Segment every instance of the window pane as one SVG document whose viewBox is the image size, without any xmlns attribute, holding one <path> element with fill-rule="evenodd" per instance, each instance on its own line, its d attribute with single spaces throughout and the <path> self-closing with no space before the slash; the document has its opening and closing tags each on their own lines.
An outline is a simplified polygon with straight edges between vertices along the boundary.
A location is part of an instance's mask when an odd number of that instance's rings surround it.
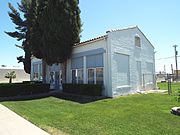
<svg viewBox="0 0 180 135">
<path fill-rule="evenodd" d="M 96 68 L 96 84 L 103 84 L 103 68 Z"/>
<path fill-rule="evenodd" d="M 39 80 L 43 81 L 42 80 L 42 63 L 40 63 L 39 66 Z"/>
<path fill-rule="evenodd" d="M 38 80 L 38 64 L 33 64 L 33 72 L 34 76 L 33 74 L 33 80 L 36 81 Z"/>
<path fill-rule="evenodd" d="M 50 72 L 50 84 L 54 84 L 55 80 L 55 76 L 54 72 Z"/>
<path fill-rule="evenodd" d="M 72 70 L 72 83 L 75 84 L 77 83 L 76 78 L 76 70 Z"/>
<path fill-rule="evenodd" d="M 140 38 L 141 37 L 135 37 L 135 45 L 139 47 L 141 47 Z"/>
<path fill-rule="evenodd" d="M 83 71 L 84 70 L 80 69 L 78 71 L 78 82 L 79 84 L 83 84 Z"/>
<path fill-rule="evenodd" d="M 94 84 L 95 80 L 94 82 L 94 69 L 88 69 L 88 84 Z"/>
<path fill-rule="evenodd" d="M 38 73 L 38 64 L 33 64 L 33 71 L 34 73 Z"/>
</svg>

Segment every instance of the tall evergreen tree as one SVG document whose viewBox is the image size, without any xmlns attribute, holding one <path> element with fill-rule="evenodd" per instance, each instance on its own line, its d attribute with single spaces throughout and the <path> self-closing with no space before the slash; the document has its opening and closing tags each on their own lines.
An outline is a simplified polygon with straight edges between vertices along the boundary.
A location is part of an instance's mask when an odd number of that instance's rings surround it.
<svg viewBox="0 0 180 135">
<path fill-rule="evenodd" d="M 43 59 L 50 65 L 54 63 L 63 63 L 63 81 L 65 81 L 66 71 L 66 63 L 67 59 L 71 57 L 72 49 L 72 48 L 76 42 L 77 44 L 80 40 L 81 24 L 80 14 L 80 10 L 78 6 L 79 2 L 78 0 L 46 0 L 46 2 L 44 2 L 44 7 L 41 14 L 39 16 L 40 29 L 42 30 L 42 44 L 41 49 L 43 50 L 42 55 L 43 55 Z"/>
<path fill-rule="evenodd" d="M 22 48 L 24 49 L 25 53 L 25 58 L 21 57 L 21 56 L 17 58 L 20 61 L 18 62 L 23 62 L 24 66 L 24 71 L 25 69 L 26 73 L 30 73 L 30 67 L 31 69 L 30 62 L 30 56 L 29 51 L 30 53 L 29 47 L 26 46 L 26 40 L 25 42 L 27 29 L 26 20 L 21 19 L 20 13 L 10 4 L 12 3 L 8 3 L 9 9 L 10 7 L 11 12 L 8 12 L 9 15 L 12 21 L 16 26 L 16 31 L 14 32 L 6 32 L 8 35 L 14 38 L 17 38 L 18 41 L 21 41 L 22 39 Z M 22 1 L 22 5 L 18 4 L 20 10 L 24 12 L 25 15 L 27 12 L 27 10 L 24 3 Z"/>
<path fill-rule="evenodd" d="M 17 25 L 16 30 L 18 31 L 12 32 L 7 32 L 7 34 L 19 40 L 23 40 L 22 45 L 24 49 L 25 53 L 25 60 L 21 57 L 18 58 L 19 60 L 24 62 L 24 65 L 26 72 L 30 73 L 30 58 L 33 54 L 35 57 L 43 59 L 46 63 L 50 65 L 54 63 L 63 63 L 64 67 L 64 74 L 65 72 L 67 59 L 71 57 L 72 49 L 73 45 L 79 42 L 80 40 L 81 24 L 79 4 L 79 0 L 22 0 L 19 5 L 19 9 L 24 15 L 24 21 L 20 16 L 19 11 L 15 10 L 11 4 L 9 4 L 11 11 L 9 14 L 13 22 L 13 23 Z"/>
<path fill-rule="evenodd" d="M 37 4 L 36 0 L 22 0 L 20 5 L 19 3 L 18 6 L 19 10 L 23 13 L 24 17 L 23 20 L 20 16 L 20 14 L 10 3 L 8 4 L 11 11 L 12 12 L 8 12 L 9 15 L 12 21 L 16 26 L 16 31 L 14 32 L 6 32 L 8 35 L 14 38 L 17 38 L 18 41 L 22 41 L 22 47 L 25 53 L 25 57 L 24 58 L 21 56 L 16 59 L 20 62 L 23 62 L 24 66 L 24 71 L 25 69 L 26 73 L 30 73 L 31 69 L 31 57 L 33 53 L 39 58 L 42 58 L 42 56 L 39 50 L 38 43 L 39 39 L 38 41 L 37 35 L 33 34 L 37 31 L 35 30 L 37 19 L 37 12 L 36 8 L 37 8 L 36 4 Z M 35 48 L 36 46 L 36 50 Z"/>
<path fill-rule="evenodd" d="M 72 46 L 80 41 L 81 24 L 80 17 L 80 11 L 78 6 L 79 2 L 78 0 L 47 0 L 42 13 L 39 17 L 40 27 L 42 31 L 42 40 L 43 44 L 42 47 L 43 53 L 43 57 L 49 65 L 50 64 L 57 63 L 61 63 L 65 62 L 68 58 L 70 58 L 72 50 Z"/>
</svg>

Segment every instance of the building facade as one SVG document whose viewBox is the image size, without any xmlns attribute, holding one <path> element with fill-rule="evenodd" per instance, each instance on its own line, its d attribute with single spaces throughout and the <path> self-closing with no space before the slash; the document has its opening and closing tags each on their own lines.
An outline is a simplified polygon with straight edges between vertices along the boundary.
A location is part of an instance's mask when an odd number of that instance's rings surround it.
<svg viewBox="0 0 180 135">
<path fill-rule="evenodd" d="M 14 71 L 16 75 L 16 78 L 12 79 L 12 83 L 19 83 L 25 81 L 30 81 L 30 75 L 26 73 L 25 73 L 24 69 L 9 68 L 0 68 L 0 83 L 9 83 L 9 80 L 10 79 L 6 78 L 5 77 L 6 74 L 11 72 Z"/>
<path fill-rule="evenodd" d="M 109 97 L 113 97 L 121 95 L 126 95 L 131 93 L 135 93 L 141 90 L 155 89 L 155 63 L 154 48 L 153 46 L 146 37 L 137 26 L 122 29 L 107 31 L 106 35 L 102 36 L 77 44 L 73 48 L 73 50 L 71 59 L 67 60 L 66 79 L 67 77 L 66 83 L 89 84 L 102 84 L 104 89 L 102 95 Z M 62 71 L 61 64 L 54 64 L 51 66 L 46 65 L 46 82 L 50 84 L 52 89 L 62 89 Z M 31 80 L 42 80 L 42 73 L 43 75 L 42 66 L 42 60 L 34 58 L 32 58 L 31 64 L 32 68 L 31 75 Z"/>
</svg>

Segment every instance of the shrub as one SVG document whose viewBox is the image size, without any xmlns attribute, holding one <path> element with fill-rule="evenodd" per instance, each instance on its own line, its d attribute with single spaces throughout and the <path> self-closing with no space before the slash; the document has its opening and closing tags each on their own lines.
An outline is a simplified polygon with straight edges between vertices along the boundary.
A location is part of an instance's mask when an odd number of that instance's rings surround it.
<svg viewBox="0 0 180 135">
<path fill-rule="evenodd" d="M 42 84 L 42 81 L 23 81 L 24 84 Z"/>
<path fill-rule="evenodd" d="M 19 95 L 28 95 L 33 94 L 44 93 L 49 91 L 49 84 L 38 84 L 22 83 L 15 83 L 11 84 L 0 84 L 0 97 L 16 96 Z"/>
<path fill-rule="evenodd" d="M 102 92 L 102 85 L 96 84 L 63 84 L 63 91 L 69 93 L 77 94 L 81 95 L 94 96 L 100 96 Z"/>
</svg>

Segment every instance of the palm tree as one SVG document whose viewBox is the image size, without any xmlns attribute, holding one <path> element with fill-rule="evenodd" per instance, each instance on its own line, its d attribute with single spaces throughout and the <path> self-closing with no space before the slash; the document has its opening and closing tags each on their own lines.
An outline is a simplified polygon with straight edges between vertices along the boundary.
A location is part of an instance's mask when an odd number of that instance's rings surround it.
<svg viewBox="0 0 180 135">
<path fill-rule="evenodd" d="M 12 83 L 12 79 L 15 79 L 16 78 L 16 74 L 15 71 L 10 71 L 12 72 L 9 72 L 5 75 L 6 76 L 4 77 L 9 79 L 9 83 Z"/>
</svg>

